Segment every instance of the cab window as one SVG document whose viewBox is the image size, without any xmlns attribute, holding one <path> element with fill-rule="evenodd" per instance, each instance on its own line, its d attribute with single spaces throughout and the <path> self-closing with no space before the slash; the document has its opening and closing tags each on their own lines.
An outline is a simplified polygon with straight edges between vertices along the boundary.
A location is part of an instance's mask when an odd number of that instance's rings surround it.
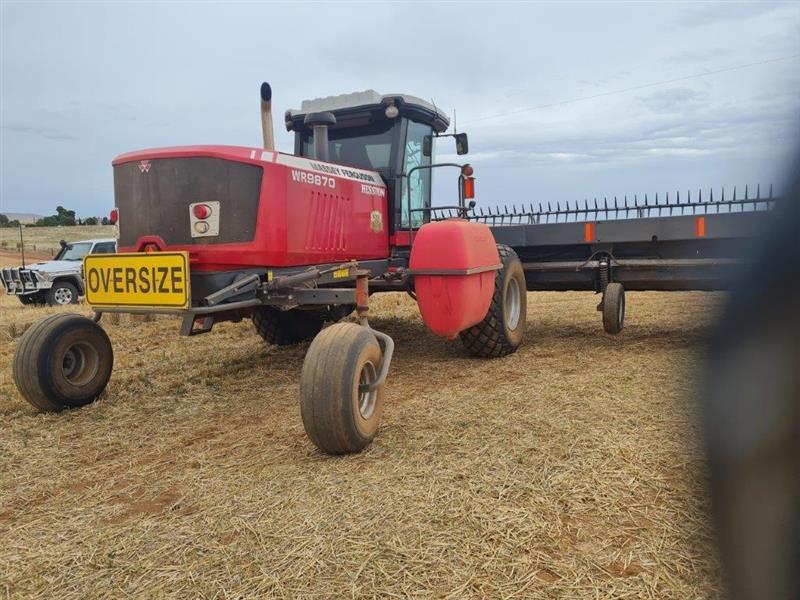
<svg viewBox="0 0 800 600">
<path fill-rule="evenodd" d="M 80 243 L 68 244 L 62 248 L 55 258 L 55 260 L 74 261 L 81 261 L 86 254 L 88 254 L 91 248 L 91 243 Z"/>
<path fill-rule="evenodd" d="M 409 221 L 409 185 L 410 187 L 410 209 L 417 209 L 431 206 L 431 169 L 419 169 L 402 179 L 401 214 L 401 228 L 419 228 L 429 215 L 422 211 L 411 212 Z M 424 156 L 422 151 L 424 136 L 433 134 L 430 126 L 415 122 L 409 120 L 404 148 L 404 154 L 403 173 L 407 176 L 414 167 L 431 165 L 431 156 Z"/>
<path fill-rule="evenodd" d="M 92 250 L 92 254 L 112 254 L 116 252 L 116 246 L 114 242 L 104 242 L 100 243 L 97 243 Z"/>
<path fill-rule="evenodd" d="M 382 122 L 363 126 L 330 129 L 328 133 L 329 143 L 329 162 L 370 170 L 383 171 L 389 169 L 393 139 L 394 122 Z M 306 157 L 313 157 L 313 136 L 308 132 L 304 132 L 302 136 L 302 155 Z"/>
</svg>

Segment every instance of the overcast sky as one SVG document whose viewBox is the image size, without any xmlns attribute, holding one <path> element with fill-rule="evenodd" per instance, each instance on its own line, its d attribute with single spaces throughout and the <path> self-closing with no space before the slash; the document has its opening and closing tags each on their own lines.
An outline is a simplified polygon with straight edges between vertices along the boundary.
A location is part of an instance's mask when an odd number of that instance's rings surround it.
<svg viewBox="0 0 800 600">
<path fill-rule="evenodd" d="M 382 93 L 404 92 L 431 99 L 449 112 L 457 108 L 459 129 L 470 133 L 470 160 L 476 169 L 478 202 L 484 205 L 573 200 L 595 196 L 779 182 L 784 161 L 797 141 L 800 103 L 800 3 L 644 3 L 371 3 L 27 2 L 2 1 L 0 211 L 51 214 L 58 203 L 78 210 L 79 215 L 106 214 L 113 205 L 112 158 L 122 152 L 156 146 L 208 143 L 259 146 L 258 88 L 262 80 L 273 84 L 278 149 L 291 152 L 292 139 L 282 126 L 282 113 L 305 99 L 372 88 Z M 443 204 L 456 180 L 438 172 L 437 194 Z"/>
</svg>

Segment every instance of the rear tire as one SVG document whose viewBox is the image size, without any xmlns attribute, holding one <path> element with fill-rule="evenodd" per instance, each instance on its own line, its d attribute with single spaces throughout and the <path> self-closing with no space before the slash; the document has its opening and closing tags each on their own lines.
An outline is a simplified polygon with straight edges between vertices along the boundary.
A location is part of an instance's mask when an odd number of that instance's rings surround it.
<svg viewBox="0 0 800 600">
<path fill-rule="evenodd" d="M 46 301 L 49 306 L 65 306 L 71 304 L 77 304 L 79 295 L 77 287 L 69 281 L 56 281 L 46 294 Z"/>
<path fill-rule="evenodd" d="M 383 408 L 384 385 L 372 392 L 360 392 L 359 385 L 375 381 L 382 361 L 382 353 L 376 338 L 367 328 L 351 323 L 339 323 L 328 327 L 315 337 L 306 355 L 301 373 L 300 388 L 301 415 L 306 433 L 313 443 L 322 451 L 334 455 L 359 452 L 371 442 L 377 432 Z"/>
<path fill-rule="evenodd" d="M 113 366 L 113 352 L 110 341 L 105 331 L 91 319 L 75 314 L 57 314 L 45 318 L 29 328 L 21 338 L 14 355 L 12 367 L 14 381 L 20 393 L 28 402 L 41 411 L 58 411 L 91 403 L 103 392 L 110 378 Z"/>
<path fill-rule="evenodd" d="M 602 302 L 603 314 L 603 327 L 605 332 L 611 334 L 617 334 L 621 332 L 624 326 L 625 308 L 625 295 L 624 288 L 621 283 L 613 282 L 607 285 L 604 293 Z"/>
<path fill-rule="evenodd" d="M 493 297 L 488 313 L 481 322 L 459 334 L 466 350 L 475 357 L 501 357 L 515 352 L 523 340 L 526 324 L 526 283 L 522 265 L 516 253 L 509 246 L 497 245 L 503 267 L 496 272 Z"/>
<path fill-rule="evenodd" d="M 258 307 L 255 311 L 252 318 L 257 333 L 268 343 L 280 346 L 291 345 L 312 339 L 321 330 L 324 320 L 324 316 L 314 312 L 298 310 L 280 311 L 271 307 Z"/>
</svg>

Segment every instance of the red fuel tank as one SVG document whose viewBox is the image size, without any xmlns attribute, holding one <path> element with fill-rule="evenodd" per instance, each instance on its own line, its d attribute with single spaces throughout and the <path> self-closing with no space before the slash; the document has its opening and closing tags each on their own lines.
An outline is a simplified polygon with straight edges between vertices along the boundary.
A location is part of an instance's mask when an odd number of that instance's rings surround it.
<svg viewBox="0 0 800 600">
<path fill-rule="evenodd" d="M 502 266 L 492 233 L 486 225 L 459 219 L 451 219 L 423 225 L 413 239 L 410 261 L 410 269 L 413 276 L 418 305 L 426 326 L 436 334 L 453 340 L 460 332 L 480 322 L 485 316 L 490 306 L 494 289 L 495 272 Z"/>
</svg>

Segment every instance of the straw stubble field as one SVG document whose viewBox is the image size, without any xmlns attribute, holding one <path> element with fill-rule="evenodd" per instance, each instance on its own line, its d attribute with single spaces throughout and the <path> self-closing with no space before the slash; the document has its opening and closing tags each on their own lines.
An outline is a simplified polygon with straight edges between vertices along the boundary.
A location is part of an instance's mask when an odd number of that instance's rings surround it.
<svg viewBox="0 0 800 600">
<path fill-rule="evenodd" d="M 307 344 L 280 350 L 262 343 L 248 322 L 218 325 L 210 335 L 179 339 L 174 319 L 103 318 L 115 350 L 115 372 L 102 400 L 89 407 L 57 415 L 37 415 L 15 392 L 9 368 L 16 343 L 27 325 L 58 309 L 24 307 L 12 298 L 0 299 L 0 593 L 13 598 L 175 597 L 194 598 L 270 597 L 561 598 L 706 598 L 718 595 L 717 573 L 705 513 L 702 466 L 692 405 L 703 338 L 723 297 L 704 293 L 629 294 L 629 326 L 620 338 L 603 335 L 592 294 L 530 293 L 527 342 L 518 354 L 492 362 L 467 358 L 459 346 L 426 333 L 410 298 L 396 293 L 373 297 L 373 324 L 393 336 L 399 345 L 387 390 L 384 423 L 374 444 L 361 454 L 336 459 L 318 453 L 304 435 L 298 408 L 298 377 Z"/>
</svg>

